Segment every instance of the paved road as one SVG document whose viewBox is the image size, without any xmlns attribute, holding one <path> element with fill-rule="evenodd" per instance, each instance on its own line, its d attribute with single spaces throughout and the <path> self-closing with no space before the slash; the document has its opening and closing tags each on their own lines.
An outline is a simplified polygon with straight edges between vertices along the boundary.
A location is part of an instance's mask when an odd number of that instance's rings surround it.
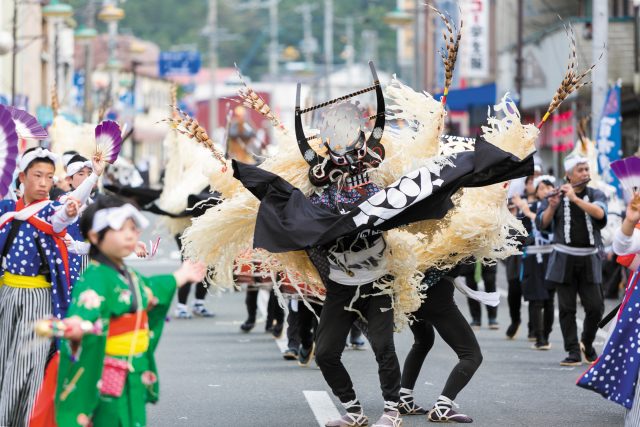
<svg viewBox="0 0 640 427">
<path fill-rule="evenodd" d="M 317 368 L 302 368 L 281 358 L 278 343 L 264 331 L 263 323 L 249 334 L 239 333 L 239 325 L 245 319 L 244 294 L 233 292 L 208 297 L 208 304 L 218 315 L 213 319 L 171 320 L 167 326 L 158 353 L 158 361 L 161 379 L 161 398 L 159 404 L 149 408 L 149 426 L 316 426 L 325 418 L 336 412 L 339 402 L 331 394 Z M 508 323 L 507 298 L 503 298 L 499 311 L 500 331 L 492 331 L 484 328 L 477 332 L 484 356 L 484 362 L 469 385 L 457 399 L 462 411 L 474 417 L 476 426 L 613 426 L 623 425 L 623 412 L 620 407 L 574 385 L 575 381 L 585 368 L 560 367 L 558 362 L 565 356 L 557 321 L 551 339 L 553 347 L 550 352 L 532 351 L 523 330 L 514 342 L 506 340 L 503 333 Z M 373 352 L 348 350 L 343 357 L 367 414 L 375 420 L 383 409 Z M 438 338 L 419 378 L 416 394 L 418 402 L 426 406 L 432 404 L 439 394 L 451 367 L 455 364 L 455 354 Z M 145 273 L 169 271 L 177 262 L 168 258 L 171 252 L 165 249 L 164 258 L 134 263 Z M 402 363 L 412 342 L 412 335 L 407 331 L 395 336 L 398 355 Z M 417 426 L 428 424 L 423 417 L 406 417 L 404 426 Z M 467 314 L 466 302 L 458 294 L 457 300 Z M 499 286 L 506 290 L 506 284 L 500 272 Z M 604 340 L 601 335 L 598 339 L 600 348 Z"/>
</svg>

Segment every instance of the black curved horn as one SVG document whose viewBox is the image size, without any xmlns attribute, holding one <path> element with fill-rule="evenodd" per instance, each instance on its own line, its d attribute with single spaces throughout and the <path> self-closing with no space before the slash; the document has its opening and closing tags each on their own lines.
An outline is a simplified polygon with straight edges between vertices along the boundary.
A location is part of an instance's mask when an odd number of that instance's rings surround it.
<svg viewBox="0 0 640 427">
<path fill-rule="evenodd" d="M 368 61 L 373 78 L 375 87 L 377 104 L 377 112 L 373 130 L 367 141 L 367 144 L 369 148 L 378 153 L 383 160 L 384 158 L 384 146 L 380 143 L 385 125 L 385 104 L 383 92 L 373 61 Z"/>
<path fill-rule="evenodd" d="M 302 123 L 300 106 L 301 84 L 298 82 L 296 92 L 295 119 L 295 131 L 299 149 L 306 162 L 311 166 L 313 166 L 321 162 L 321 160 L 315 151 L 311 148 L 305 135 Z"/>
</svg>

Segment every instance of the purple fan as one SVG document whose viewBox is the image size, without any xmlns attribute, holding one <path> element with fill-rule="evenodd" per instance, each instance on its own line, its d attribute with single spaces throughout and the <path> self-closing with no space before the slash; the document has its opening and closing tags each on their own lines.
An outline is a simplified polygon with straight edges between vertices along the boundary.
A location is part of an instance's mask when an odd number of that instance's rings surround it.
<svg viewBox="0 0 640 427">
<path fill-rule="evenodd" d="M 10 106 L 5 107 L 10 111 L 13 120 L 15 124 L 17 134 L 21 138 L 27 138 L 39 140 L 46 139 L 48 135 L 44 128 L 39 124 L 35 117 L 34 117 L 25 111 Z"/>
<path fill-rule="evenodd" d="M 16 131 L 16 125 L 12 117 L 11 111 L 4 106 L 0 105 L 0 197 L 4 197 L 12 183 L 14 171 L 16 169 L 18 153 L 18 135 Z"/>
<path fill-rule="evenodd" d="M 640 158 L 633 156 L 612 162 L 610 166 L 613 172 L 622 184 L 625 189 L 633 196 L 635 192 L 640 191 Z"/>
<path fill-rule="evenodd" d="M 115 162 L 121 149 L 122 143 L 121 131 L 119 125 L 113 121 L 104 121 L 95 128 L 96 148 L 96 154 L 100 155 L 104 161 L 111 163 Z"/>
</svg>

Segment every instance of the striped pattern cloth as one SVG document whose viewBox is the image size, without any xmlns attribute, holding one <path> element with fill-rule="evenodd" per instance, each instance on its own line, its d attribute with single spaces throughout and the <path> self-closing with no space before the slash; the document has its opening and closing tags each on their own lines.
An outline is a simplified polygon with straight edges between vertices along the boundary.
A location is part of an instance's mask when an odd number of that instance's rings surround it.
<svg viewBox="0 0 640 427">
<path fill-rule="evenodd" d="M 0 289 L 0 426 L 22 426 L 27 425 L 37 392 L 42 382 L 45 366 L 51 343 L 49 340 L 36 337 L 34 330 L 34 324 L 38 320 L 52 315 L 51 289 L 47 288 L 35 289 L 16 288 L 3 285 Z"/>
<path fill-rule="evenodd" d="M 625 427 L 636 427 L 640 426 L 640 387 L 636 386 L 634 397 L 631 409 L 626 411 L 625 422 Z M 638 378 L 640 381 L 640 373 Z M 636 380 L 636 385 L 638 382 Z"/>
</svg>

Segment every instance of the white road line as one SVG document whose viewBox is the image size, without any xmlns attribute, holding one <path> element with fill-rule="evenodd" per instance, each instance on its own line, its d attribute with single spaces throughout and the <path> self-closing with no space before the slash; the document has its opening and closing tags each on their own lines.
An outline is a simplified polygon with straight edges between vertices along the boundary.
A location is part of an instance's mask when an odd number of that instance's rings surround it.
<svg viewBox="0 0 640 427">
<path fill-rule="evenodd" d="M 598 328 L 596 333 L 598 337 L 603 338 L 601 339 L 607 340 L 608 336 L 606 332 L 599 328 Z M 583 319 L 576 317 L 578 331 L 582 331 Z M 502 297 L 507 298 L 508 294 L 509 293 L 505 290 L 499 287 L 498 291 Z M 554 309 L 554 318 L 559 320 L 559 313 L 558 309 Z M 526 301 L 522 301 L 522 306 L 528 307 L 529 303 Z"/>
<path fill-rule="evenodd" d="M 285 351 L 286 350 L 288 345 L 288 341 L 286 333 L 286 329 L 285 329 L 282 334 L 281 338 L 275 340 L 278 347 L 281 353 Z"/>
<path fill-rule="evenodd" d="M 340 418 L 341 415 L 326 391 L 311 391 L 305 390 L 303 393 L 307 401 L 313 412 L 317 422 L 320 427 L 324 427 L 327 422 L 333 420 Z"/>
</svg>

